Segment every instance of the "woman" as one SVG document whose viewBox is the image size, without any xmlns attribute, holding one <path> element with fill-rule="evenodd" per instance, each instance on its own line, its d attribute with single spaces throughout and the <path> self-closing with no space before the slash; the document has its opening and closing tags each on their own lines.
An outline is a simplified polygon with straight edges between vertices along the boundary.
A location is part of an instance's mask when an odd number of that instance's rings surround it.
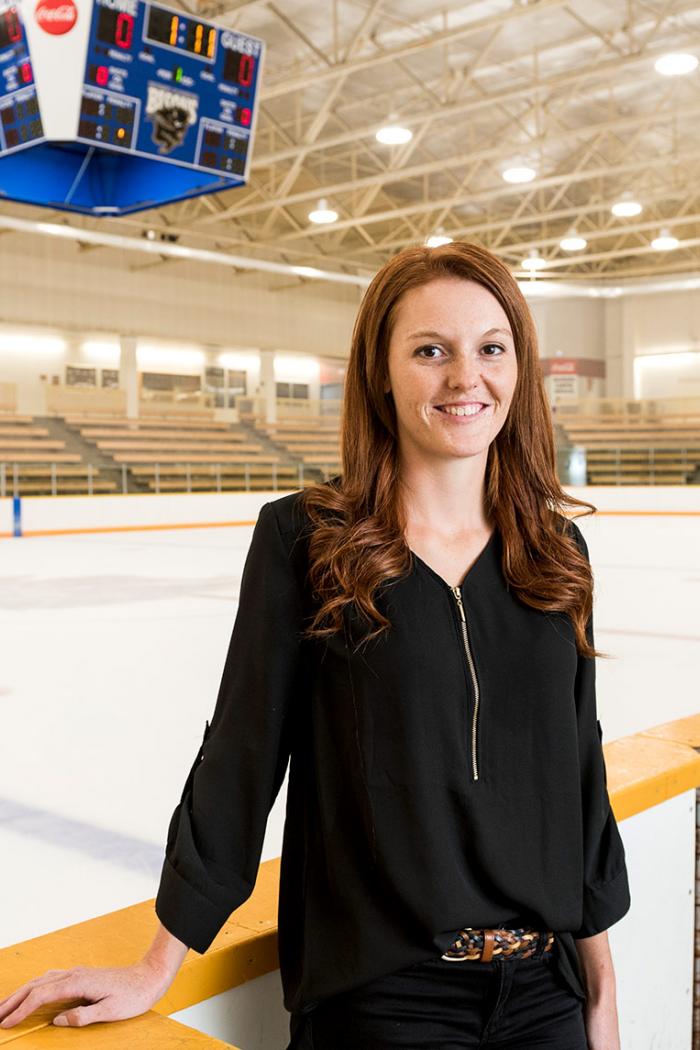
<svg viewBox="0 0 700 1050">
<path fill-rule="evenodd" d="M 204 953 L 229 916 L 253 892 L 267 819 L 291 759 L 280 878 L 279 955 L 285 1005 L 292 1015 L 290 1050 L 458 1050 L 475 1047 L 619 1050 L 615 979 L 606 932 L 631 906 L 624 849 L 609 802 L 595 693 L 591 571 L 584 537 L 559 509 L 565 505 L 593 507 L 564 493 L 556 478 L 552 426 L 539 368 L 534 324 L 514 278 L 496 256 L 473 244 L 455 243 L 436 249 L 408 248 L 383 266 L 365 294 L 355 325 L 345 389 L 342 441 L 343 476 L 263 505 L 246 559 L 237 614 L 215 710 L 171 821 L 155 910 L 163 926 L 132 979 L 162 996 L 188 948 Z M 113 1011 L 83 1015 L 82 1023 L 131 1015 L 126 990 Z M 45 975 L 33 1001 L 56 994 L 56 978 Z M 9 998 L 19 1020 L 29 1011 Z"/>
</svg>

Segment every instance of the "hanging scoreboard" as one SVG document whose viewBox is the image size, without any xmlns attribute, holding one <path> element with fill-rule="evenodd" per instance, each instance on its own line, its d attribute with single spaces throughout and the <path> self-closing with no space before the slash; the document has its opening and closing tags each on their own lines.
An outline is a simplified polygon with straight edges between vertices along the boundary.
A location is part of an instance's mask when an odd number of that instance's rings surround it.
<svg viewBox="0 0 700 1050">
<path fill-rule="evenodd" d="M 122 214 L 246 183 L 249 169 L 264 46 L 261 40 L 221 27 L 163 5 L 142 0 L 20 0 L 0 10 L 0 191 L 6 198 L 95 214 Z"/>
</svg>

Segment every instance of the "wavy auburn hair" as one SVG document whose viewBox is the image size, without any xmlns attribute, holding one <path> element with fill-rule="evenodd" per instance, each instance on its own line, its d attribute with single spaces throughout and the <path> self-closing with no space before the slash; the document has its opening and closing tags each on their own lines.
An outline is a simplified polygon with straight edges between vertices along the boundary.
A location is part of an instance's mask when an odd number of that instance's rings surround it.
<svg viewBox="0 0 700 1050">
<path fill-rule="evenodd" d="M 364 638 L 365 643 L 392 626 L 373 601 L 374 592 L 384 581 L 409 573 L 413 558 L 405 538 L 407 520 L 400 497 L 397 422 L 393 395 L 383 393 L 388 379 L 388 348 L 397 308 L 405 292 L 438 278 L 453 277 L 478 282 L 494 295 L 510 320 L 517 360 L 517 381 L 507 418 L 488 449 L 485 476 L 484 515 L 497 526 L 503 541 L 502 572 L 516 598 L 538 610 L 568 614 L 573 624 L 578 654 L 588 657 L 604 655 L 593 648 L 592 625 L 593 579 L 589 562 L 580 547 L 563 512 L 563 506 L 597 508 L 564 492 L 557 478 L 553 424 L 538 358 L 537 337 L 532 315 L 512 273 L 498 257 L 476 243 L 454 242 L 438 248 L 408 247 L 394 256 L 378 271 L 364 294 L 354 326 L 344 388 L 341 431 L 341 475 L 303 490 L 299 498 L 310 523 L 308 580 L 319 608 L 303 636 L 319 639 L 344 630 L 343 609 L 352 602 L 373 631 Z"/>
</svg>

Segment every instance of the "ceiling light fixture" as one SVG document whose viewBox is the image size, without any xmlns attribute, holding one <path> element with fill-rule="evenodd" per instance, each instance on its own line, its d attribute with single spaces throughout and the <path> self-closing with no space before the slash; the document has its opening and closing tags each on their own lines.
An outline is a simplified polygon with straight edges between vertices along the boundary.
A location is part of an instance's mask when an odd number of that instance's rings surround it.
<svg viewBox="0 0 700 1050">
<path fill-rule="evenodd" d="M 575 229 L 571 229 L 566 236 L 562 238 L 559 245 L 561 249 L 568 252 L 579 251 L 586 248 L 588 241 L 578 233 Z"/>
<path fill-rule="evenodd" d="M 317 208 L 308 213 L 308 217 L 311 222 L 318 224 L 326 224 L 335 222 L 338 218 L 338 213 L 334 210 L 328 207 L 328 202 L 326 198 L 320 198 Z"/>
<path fill-rule="evenodd" d="M 698 65 L 698 59 L 695 55 L 688 53 L 668 53 L 655 60 L 654 67 L 659 74 L 667 76 L 679 76 L 688 74 L 696 69 Z"/>
<path fill-rule="evenodd" d="M 633 199 L 631 192 L 627 191 L 611 207 L 611 213 L 617 217 L 633 217 L 639 215 L 642 210 L 642 204 Z"/>
<path fill-rule="evenodd" d="M 522 260 L 522 267 L 527 270 L 534 271 L 543 269 L 547 266 L 547 262 L 539 253 L 537 249 L 532 249 L 526 258 Z"/>
<path fill-rule="evenodd" d="M 503 171 L 502 176 L 505 181 L 514 184 L 531 182 L 536 176 L 536 170 L 528 166 L 514 166 Z"/>
<path fill-rule="evenodd" d="M 413 134 L 411 130 L 397 123 L 389 123 L 378 130 L 375 135 L 376 140 L 382 144 L 393 145 L 404 144 L 412 140 Z"/>
<path fill-rule="evenodd" d="M 662 227 L 658 236 L 651 242 L 651 246 L 654 250 L 661 251 L 673 250 L 679 246 L 679 239 L 672 235 L 669 227 Z"/>
</svg>

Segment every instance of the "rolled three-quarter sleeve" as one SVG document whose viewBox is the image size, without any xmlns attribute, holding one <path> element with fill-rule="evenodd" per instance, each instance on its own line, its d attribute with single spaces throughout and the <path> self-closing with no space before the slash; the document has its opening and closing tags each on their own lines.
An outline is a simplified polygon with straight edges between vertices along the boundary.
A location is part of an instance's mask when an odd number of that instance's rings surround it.
<svg viewBox="0 0 700 1050">
<path fill-rule="evenodd" d="M 590 937 L 609 928 L 626 914 L 630 907 L 630 894 L 624 847 L 608 795 L 605 762 L 602 744 L 602 728 L 597 716 L 595 659 L 579 656 L 575 685 L 582 800 L 584 876 L 582 921 L 579 929 L 572 931 L 574 938 Z M 578 545 L 589 560 L 588 546 L 579 528 L 574 526 Z M 589 643 L 594 646 L 593 615 L 588 618 L 586 632 Z"/>
<path fill-rule="evenodd" d="M 268 816 L 285 776 L 290 754 L 290 738 L 299 683 L 302 608 L 299 587 L 272 503 L 265 504 L 260 510 L 244 565 L 238 605 L 215 708 L 169 824 L 165 857 L 155 903 L 156 914 L 168 931 L 200 954 L 206 951 L 227 919 L 252 893 L 257 875 Z"/>
</svg>

